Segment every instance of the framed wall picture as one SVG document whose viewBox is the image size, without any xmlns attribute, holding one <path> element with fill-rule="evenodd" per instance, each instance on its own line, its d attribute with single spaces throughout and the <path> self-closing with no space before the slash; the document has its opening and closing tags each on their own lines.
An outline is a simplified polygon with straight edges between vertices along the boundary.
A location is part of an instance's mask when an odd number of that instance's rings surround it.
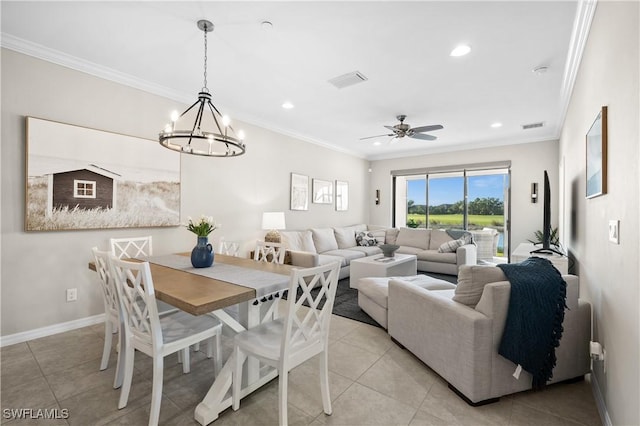
<svg viewBox="0 0 640 426">
<path fill-rule="evenodd" d="M 333 182 L 329 181 L 317 179 L 313 178 L 313 203 L 322 204 L 333 204 Z"/>
<path fill-rule="evenodd" d="M 586 136 L 586 198 L 591 198 L 606 194 L 607 190 L 607 107 L 603 106 L 597 116 L 590 128 Z"/>
<path fill-rule="evenodd" d="M 308 176 L 294 173 L 291 173 L 291 190 L 290 209 L 303 211 L 308 210 L 309 188 L 309 180 Z"/>
<path fill-rule="evenodd" d="M 40 231 L 180 226 L 180 154 L 163 148 L 155 141 L 31 117 L 27 117 L 26 164 L 26 192 L 25 231 Z"/>
<path fill-rule="evenodd" d="M 349 189 L 348 182 L 336 180 L 336 188 L 335 192 L 336 206 L 336 211 L 347 211 L 349 202 Z"/>
</svg>

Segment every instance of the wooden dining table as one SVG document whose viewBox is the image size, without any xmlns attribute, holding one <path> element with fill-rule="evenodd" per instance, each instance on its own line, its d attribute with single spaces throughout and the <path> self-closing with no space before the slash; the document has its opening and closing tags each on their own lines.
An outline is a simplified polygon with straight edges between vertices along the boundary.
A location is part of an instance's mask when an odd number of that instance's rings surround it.
<svg viewBox="0 0 640 426">
<path fill-rule="evenodd" d="M 277 313 L 277 297 L 257 297 L 256 290 L 250 287 L 197 274 L 193 271 L 178 269 L 153 263 L 153 257 L 149 257 L 149 262 L 156 298 L 193 315 L 212 314 L 237 333 L 272 319 Z M 231 387 L 233 359 L 233 354 L 225 363 L 202 402 L 195 409 L 194 417 L 200 424 L 205 425 L 214 421 L 222 411 L 231 406 L 231 398 L 226 396 Z M 215 262 L 246 269 L 254 275 L 256 271 L 289 276 L 294 266 L 289 265 L 266 263 L 243 258 L 219 254 L 215 254 Z M 257 360 L 250 358 L 247 362 L 247 378 L 241 392 L 242 398 L 278 376 L 276 370 L 261 368 Z M 237 317 L 230 315 L 224 309 L 235 305 L 239 306 Z M 91 261 L 88 268 L 95 270 L 95 264 Z M 177 253 L 188 257 L 191 253 Z M 286 284 L 277 292 L 287 289 Z"/>
</svg>

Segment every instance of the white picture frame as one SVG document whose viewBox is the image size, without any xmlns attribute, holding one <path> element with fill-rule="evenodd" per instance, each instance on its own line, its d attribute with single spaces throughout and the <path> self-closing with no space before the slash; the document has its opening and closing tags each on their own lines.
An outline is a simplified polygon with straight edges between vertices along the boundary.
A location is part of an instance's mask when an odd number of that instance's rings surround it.
<svg viewBox="0 0 640 426">
<path fill-rule="evenodd" d="M 336 180 L 335 183 L 335 205 L 336 211 L 347 211 L 349 204 L 349 186 L 348 182 L 344 181 Z"/>
<path fill-rule="evenodd" d="M 290 210 L 299 211 L 304 211 L 308 210 L 309 190 L 309 177 L 305 175 L 295 173 L 291 173 L 291 181 L 290 204 Z"/>
<path fill-rule="evenodd" d="M 333 204 L 333 183 L 330 181 L 318 179 L 313 178 L 313 197 L 312 202 L 318 204 Z"/>
</svg>

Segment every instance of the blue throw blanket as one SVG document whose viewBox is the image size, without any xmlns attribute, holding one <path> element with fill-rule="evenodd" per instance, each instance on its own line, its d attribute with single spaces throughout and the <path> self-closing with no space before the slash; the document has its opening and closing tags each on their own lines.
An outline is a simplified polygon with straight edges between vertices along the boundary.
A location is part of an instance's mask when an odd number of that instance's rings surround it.
<svg viewBox="0 0 640 426">
<path fill-rule="evenodd" d="M 543 387 L 552 376 L 552 371 L 556 363 L 555 349 L 558 345 L 562 335 L 566 294 L 566 283 L 559 272 L 548 259 L 531 257 L 521 263 L 496 265 L 501 268 L 511 284 L 511 290 L 506 325 L 499 348 L 499 354 L 520 366 L 533 376 L 532 388 L 537 389 Z"/>
</svg>

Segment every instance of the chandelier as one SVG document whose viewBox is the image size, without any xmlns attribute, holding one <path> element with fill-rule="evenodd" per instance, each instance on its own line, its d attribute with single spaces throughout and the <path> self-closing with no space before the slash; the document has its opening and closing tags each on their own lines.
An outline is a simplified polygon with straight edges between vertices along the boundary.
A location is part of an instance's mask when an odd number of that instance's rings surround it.
<svg viewBox="0 0 640 426">
<path fill-rule="evenodd" d="M 162 146 L 175 151 L 189 154 L 214 157 L 230 157 L 239 156 L 245 153 L 244 134 L 241 130 L 236 134 L 230 124 L 229 117 L 221 114 L 211 101 L 212 97 L 207 87 L 207 33 L 213 31 L 214 26 L 209 20 L 198 20 L 197 27 L 204 32 L 204 86 L 198 94 L 198 100 L 180 115 L 175 110 L 171 117 L 171 123 L 166 125 L 165 129 L 159 133 L 159 141 Z M 184 126 L 184 130 L 180 130 L 180 126 Z"/>
</svg>

